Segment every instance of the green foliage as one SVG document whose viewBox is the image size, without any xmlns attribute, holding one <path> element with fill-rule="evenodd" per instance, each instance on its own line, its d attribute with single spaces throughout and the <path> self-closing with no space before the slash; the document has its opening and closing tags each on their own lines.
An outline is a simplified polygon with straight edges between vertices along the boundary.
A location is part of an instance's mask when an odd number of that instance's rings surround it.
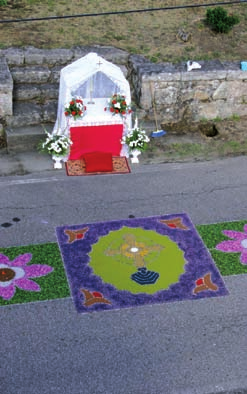
<svg viewBox="0 0 247 394">
<path fill-rule="evenodd" d="M 234 25 L 239 23 L 240 21 L 238 16 L 234 15 L 228 15 L 226 10 L 222 7 L 220 6 L 213 9 L 209 8 L 206 13 L 206 22 L 211 28 L 217 32 L 222 33 L 227 33 L 231 30 Z"/>
<path fill-rule="evenodd" d="M 0 0 L 0 6 L 4 6 L 7 5 L 7 0 Z"/>
</svg>

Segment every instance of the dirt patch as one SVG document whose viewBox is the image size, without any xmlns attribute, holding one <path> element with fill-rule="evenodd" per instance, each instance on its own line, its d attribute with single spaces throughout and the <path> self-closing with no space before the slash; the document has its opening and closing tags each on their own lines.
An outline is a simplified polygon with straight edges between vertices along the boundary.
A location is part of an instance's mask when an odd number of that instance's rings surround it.
<svg viewBox="0 0 247 394">
<path fill-rule="evenodd" d="M 209 160 L 226 157 L 243 155 L 247 154 L 247 116 L 237 120 L 230 119 L 221 121 L 211 122 L 208 125 L 203 123 L 186 124 L 182 125 L 182 123 L 176 124 L 171 124 L 166 127 L 167 134 L 161 137 L 151 139 L 148 150 L 141 155 L 140 161 L 144 164 L 171 162 L 196 161 L 201 160 Z M 214 136 L 215 130 L 217 131 Z"/>
</svg>

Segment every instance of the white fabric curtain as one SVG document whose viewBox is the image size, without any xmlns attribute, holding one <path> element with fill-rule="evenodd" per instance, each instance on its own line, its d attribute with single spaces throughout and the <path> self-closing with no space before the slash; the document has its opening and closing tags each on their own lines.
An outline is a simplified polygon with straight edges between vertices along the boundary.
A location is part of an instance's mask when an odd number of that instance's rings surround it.
<svg viewBox="0 0 247 394">
<path fill-rule="evenodd" d="M 69 102 L 71 98 L 78 95 L 82 97 L 87 109 L 85 116 L 80 120 L 75 122 L 79 125 L 123 123 L 125 132 L 131 127 L 131 114 L 128 114 L 124 120 L 118 115 L 113 115 L 108 111 L 104 110 L 107 105 L 107 101 L 114 93 L 125 94 L 127 104 L 130 105 L 131 100 L 129 83 L 125 78 L 120 68 L 100 57 L 95 53 L 90 53 L 61 70 L 60 79 L 58 107 L 57 118 L 53 132 L 56 133 L 59 127 L 61 129 L 60 133 L 65 134 L 69 134 L 69 127 L 73 121 L 65 117 L 64 112 L 64 106 Z"/>
</svg>

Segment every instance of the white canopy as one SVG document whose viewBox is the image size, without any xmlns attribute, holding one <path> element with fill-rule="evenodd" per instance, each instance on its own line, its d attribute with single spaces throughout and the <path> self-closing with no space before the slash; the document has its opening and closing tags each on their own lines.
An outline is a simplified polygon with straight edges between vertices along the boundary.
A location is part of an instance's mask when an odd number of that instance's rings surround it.
<svg viewBox="0 0 247 394">
<path fill-rule="evenodd" d="M 89 53 L 89 54 L 67 66 L 61 70 L 60 79 L 58 107 L 57 118 L 54 131 L 60 128 L 64 131 L 69 121 L 64 114 L 64 105 L 69 102 L 72 97 L 79 96 L 83 97 L 83 102 L 87 107 L 86 113 L 82 120 L 76 121 L 78 125 L 83 124 L 87 125 L 92 124 L 97 124 L 118 123 L 123 122 L 119 115 L 113 115 L 108 111 L 103 111 L 107 105 L 107 101 L 113 94 L 117 93 L 125 95 L 127 104 L 130 105 L 131 101 L 130 89 L 129 84 L 120 68 L 99 56 L 95 53 Z M 126 127 L 131 128 L 131 115 L 126 115 Z M 94 105 L 89 103 L 93 101 Z"/>
</svg>

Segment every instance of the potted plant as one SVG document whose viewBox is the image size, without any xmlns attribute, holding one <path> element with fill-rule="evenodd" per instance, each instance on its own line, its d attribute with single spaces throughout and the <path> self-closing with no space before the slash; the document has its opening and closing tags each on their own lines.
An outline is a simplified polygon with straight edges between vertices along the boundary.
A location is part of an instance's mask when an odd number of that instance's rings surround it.
<svg viewBox="0 0 247 394">
<path fill-rule="evenodd" d="M 128 131 L 129 132 L 125 135 L 124 135 L 121 141 L 122 144 L 126 144 L 132 157 L 131 160 L 132 163 L 137 163 L 139 162 L 138 157 L 141 153 L 142 152 L 146 150 L 150 141 L 149 137 L 147 136 L 145 131 L 140 129 L 137 124 L 137 120 L 136 120 L 134 128 Z"/>
<path fill-rule="evenodd" d="M 54 132 L 53 133 L 49 133 L 46 129 L 44 129 L 46 134 L 46 140 L 40 143 L 38 147 L 39 151 L 52 155 L 52 159 L 55 161 L 54 166 L 54 168 L 62 168 L 61 160 L 63 159 L 68 155 L 70 146 L 72 142 L 69 137 L 64 134 L 62 134 L 62 130 L 58 129 Z"/>
</svg>

